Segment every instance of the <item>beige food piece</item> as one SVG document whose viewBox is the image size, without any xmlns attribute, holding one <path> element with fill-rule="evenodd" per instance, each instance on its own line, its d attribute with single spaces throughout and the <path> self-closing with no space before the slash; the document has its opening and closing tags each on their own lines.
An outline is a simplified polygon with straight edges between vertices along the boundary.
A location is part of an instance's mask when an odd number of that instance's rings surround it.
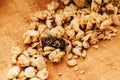
<svg viewBox="0 0 120 80">
<path fill-rule="evenodd" d="M 77 48 L 73 48 L 72 51 L 75 55 L 80 56 L 81 56 L 81 51 Z"/>
<path fill-rule="evenodd" d="M 14 55 L 20 55 L 22 53 L 22 49 L 18 46 L 12 46 L 11 51 Z"/>
<path fill-rule="evenodd" d="M 39 71 L 38 71 L 37 75 L 40 79 L 44 80 L 48 78 L 49 73 L 45 67 L 44 69 L 43 69 Z"/>
<path fill-rule="evenodd" d="M 47 9 L 50 11 L 54 11 L 59 7 L 59 3 L 56 1 L 52 1 L 51 3 L 47 5 Z"/>
<path fill-rule="evenodd" d="M 106 5 L 106 9 L 112 11 L 114 11 L 114 6 L 110 3 Z"/>
<path fill-rule="evenodd" d="M 93 45 L 93 46 L 96 50 L 99 46 L 97 45 Z"/>
<path fill-rule="evenodd" d="M 83 8 L 85 6 L 86 2 L 85 0 L 73 0 L 76 5 L 81 8 Z"/>
<path fill-rule="evenodd" d="M 64 35 L 65 31 L 62 26 L 56 26 L 56 27 L 51 29 L 50 32 L 51 35 L 56 37 L 60 37 Z"/>
<path fill-rule="evenodd" d="M 90 47 L 89 43 L 87 41 L 83 41 L 83 47 L 87 49 L 88 48 Z"/>
<path fill-rule="evenodd" d="M 60 62 L 62 57 L 66 54 L 65 53 L 64 51 L 60 51 L 60 49 L 57 49 L 53 51 L 48 55 L 50 56 L 48 56 L 50 61 L 53 62 Z"/>
<path fill-rule="evenodd" d="M 71 53 L 70 52 L 67 56 L 67 59 L 71 60 L 70 59 L 72 58 L 73 54 Z"/>
<path fill-rule="evenodd" d="M 53 51 L 47 51 L 40 54 L 44 55 L 42 56 L 47 56 Z"/>
<path fill-rule="evenodd" d="M 91 6 L 91 10 L 97 12 L 99 11 L 102 1 L 103 0 L 92 0 Z"/>
<path fill-rule="evenodd" d="M 35 55 L 31 60 L 31 65 L 35 67 L 37 67 L 38 70 L 40 70 L 44 68 L 46 68 L 46 63 L 44 59 L 41 55 Z"/>
<path fill-rule="evenodd" d="M 19 75 L 20 71 L 20 67 L 18 66 L 13 66 L 10 70 L 9 68 L 8 75 L 8 79 L 12 79 L 17 77 Z"/>
<path fill-rule="evenodd" d="M 32 78 L 29 80 L 41 80 L 38 78 Z"/>
<path fill-rule="evenodd" d="M 74 59 L 69 60 L 67 62 L 68 66 L 72 67 L 76 65 L 77 65 L 77 61 Z"/>
<path fill-rule="evenodd" d="M 21 67 L 25 67 L 30 65 L 30 60 L 24 55 L 20 55 L 18 58 L 18 63 Z"/>
<path fill-rule="evenodd" d="M 29 67 L 25 68 L 25 69 L 24 73 L 27 78 L 31 78 L 35 76 L 36 72 L 37 71 L 33 68 L 35 67 Z"/>
<path fill-rule="evenodd" d="M 34 21 L 38 21 L 37 18 L 43 20 L 45 20 L 46 16 L 47 18 L 48 12 L 49 11 L 45 10 L 43 11 L 38 11 L 33 15 L 32 20 Z"/>
<path fill-rule="evenodd" d="M 42 24 L 40 26 L 39 24 L 38 30 L 39 34 L 42 34 L 45 30 L 47 27 L 46 25 Z"/>
<path fill-rule="evenodd" d="M 77 40 L 75 41 L 73 41 L 72 44 L 73 46 L 77 46 L 82 47 L 82 42 L 81 42 Z"/>
<path fill-rule="evenodd" d="M 80 19 L 78 18 L 76 18 L 72 20 L 70 24 L 70 25 L 75 32 L 79 32 L 80 30 L 79 25 Z"/>
<path fill-rule="evenodd" d="M 72 45 L 70 43 L 68 46 L 66 46 L 65 50 L 67 55 L 68 54 L 70 53 L 72 49 Z"/>
<path fill-rule="evenodd" d="M 32 48 L 36 48 L 34 47 L 40 46 L 40 43 L 38 42 L 36 42 L 32 44 L 31 47 Z"/>
<path fill-rule="evenodd" d="M 18 77 L 18 80 L 21 79 L 22 80 L 26 79 L 26 77 L 24 71 L 21 71 Z"/>
<path fill-rule="evenodd" d="M 59 72 L 58 75 L 59 76 L 61 76 L 63 74 Z"/>
<path fill-rule="evenodd" d="M 66 33 L 69 37 L 70 39 L 74 39 L 75 33 L 75 31 L 73 30 L 67 30 Z"/>
<path fill-rule="evenodd" d="M 33 30 L 29 30 L 23 35 L 23 39 L 25 44 L 29 44 L 29 43 L 37 41 L 38 37 L 39 37 L 39 33 L 37 31 Z"/>
<path fill-rule="evenodd" d="M 34 55 L 38 53 L 38 51 L 37 50 L 32 48 L 33 47 L 31 47 L 27 48 L 26 50 L 24 50 L 23 54 L 28 58 L 33 56 Z"/>
<path fill-rule="evenodd" d="M 113 15 L 113 23 L 118 26 L 120 26 L 120 15 Z"/>
<path fill-rule="evenodd" d="M 79 69 L 78 66 L 75 66 L 74 69 L 76 71 L 80 70 Z"/>
<path fill-rule="evenodd" d="M 81 56 L 76 55 L 73 55 L 73 59 L 77 59 Z"/>
<path fill-rule="evenodd" d="M 102 22 L 100 26 L 101 31 L 102 30 L 108 28 L 112 23 L 112 21 L 110 20 L 106 20 Z"/>
<path fill-rule="evenodd" d="M 72 0 L 61 0 L 61 3 L 62 1 L 65 5 L 69 5 L 67 4 Z"/>
<path fill-rule="evenodd" d="M 86 49 L 85 51 L 84 49 L 81 55 L 84 59 L 87 55 Z"/>
<path fill-rule="evenodd" d="M 11 63 L 14 64 L 18 63 L 17 62 L 17 55 L 12 55 Z"/>
<path fill-rule="evenodd" d="M 44 47 L 44 49 L 45 53 L 47 51 L 51 51 L 55 50 L 55 48 L 48 46 Z"/>
<path fill-rule="evenodd" d="M 92 34 L 93 33 L 91 33 L 86 35 L 81 39 L 87 42 L 90 37 Z"/>
<path fill-rule="evenodd" d="M 53 21 L 48 19 L 47 21 L 46 19 L 46 26 L 51 29 L 53 27 L 52 24 Z"/>
<path fill-rule="evenodd" d="M 56 26 L 61 26 L 63 22 L 62 17 L 58 14 L 56 14 L 55 17 L 55 23 L 58 25 Z"/>
<path fill-rule="evenodd" d="M 80 70 L 80 74 L 84 74 L 86 72 L 84 70 Z"/>
<path fill-rule="evenodd" d="M 80 30 L 76 35 L 76 39 L 78 39 L 78 40 L 84 37 L 84 31 Z"/>
</svg>

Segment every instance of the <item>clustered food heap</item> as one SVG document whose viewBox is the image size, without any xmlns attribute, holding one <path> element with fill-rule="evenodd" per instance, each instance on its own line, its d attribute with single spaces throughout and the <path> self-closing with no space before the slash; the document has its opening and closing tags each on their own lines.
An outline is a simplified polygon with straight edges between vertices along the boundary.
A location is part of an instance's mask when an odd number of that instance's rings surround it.
<svg viewBox="0 0 120 80">
<path fill-rule="evenodd" d="M 52 1 L 51 3 L 47 5 L 47 10 L 41 11 L 39 11 L 32 15 L 31 19 L 32 21 L 30 25 L 30 28 L 23 36 L 24 43 L 29 46 L 26 50 L 22 50 L 21 48 L 17 46 L 13 46 L 11 50 L 13 54 L 12 59 L 12 67 L 9 71 L 8 74 L 8 78 L 11 80 L 44 80 L 48 78 L 49 73 L 46 67 L 46 62 L 44 58 L 48 58 L 51 62 L 60 62 L 63 56 L 66 55 L 68 60 L 67 64 L 69 65 L 67 66 L 73 66 L 77 65 L 76 57 L 77 58 L 81 57 L 85 58 L 87 54 L 86 50 L 91 46 L 89 45 L 96 45 L 98 41 L 103 40 L 107 40 L 114 36 L 117 31 L 118 30 L 114 27 L 116 26 L 120 26 L 120 1 L 118 0 L 68 0 L 61 0 L 60 3 L 56 1 Z M 64 4 L 64 6 L 60 7 L 60 4 Z M 98 48 L 97 44 L 95 47 Z M 76 66 L 76 70 L 78 69 Z"/>
</svg>

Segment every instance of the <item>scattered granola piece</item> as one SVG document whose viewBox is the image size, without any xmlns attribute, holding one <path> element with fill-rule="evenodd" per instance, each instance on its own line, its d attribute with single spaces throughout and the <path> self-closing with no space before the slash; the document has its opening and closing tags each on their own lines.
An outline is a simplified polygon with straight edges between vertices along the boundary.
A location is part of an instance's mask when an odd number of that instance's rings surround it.
<svg viewBox="0 0 120 80">
<path fill-rule="evenodd" d="M 63 74 L 59 72 L 58 75 L 59 76 L 61 76 Z"/>
<path fill-rule="evenodd" d="M 77 60 L 73 59 L 69 60 L 68 59 L 67 65 L 68 63 L 68 66 L 72 67 L 76 65 L 77 65 Z"/>
<path fill-rule="evenodd" d="M 79 67 L 78 69 L 78 66 L 75 66 L 74 69 L 76 71 L 78 71 Z"/>
<path fill-rule="evenodd" d="M 86 72 L 84 70 L 80 70 L 80 74 L 84 74 Z"/>
<path fill-rule="evenodd" d="M 93 48 L 97 49 L 99 47 L 96 43 L 96 45 L 93 45 Z"/>
<path fill-rule="evenodd" d="M 73 54 L 71 53 L 67 55 L 67 59 L 71 60 L 70 59 L 72 58 Z"/>
<path fill-rule="evenodd" d="M 22 49 L 18 46 L 13 46 L 12 45 L 11 52 L 16 55 L 20 55 L 22 53 Z"/>
<path fill-rule="evenodd" d="M 12 67 L 10 70 L 9 68 L 8 75 L 9 80 L 10 79 L 17 78 L 18 74 L 19 76 L 20 71 L 20 67 L 19 66 L 16 66 Z"/>
<path fill-rule="evenodd" d="M 28 78 L 33 78 L 35 75 L 36 73 L 36 69 L 35 71 L 34 67 L 27 67 L 24 72 L 25 76 Z"/>
<path fill-rule="evenodd" d="M 43 69 L 39 71 L 38 71 L 37 75 L 40 79 L 44 80 L 48 78 L 48 75 L 49 73 L 45 67 L 44 69 Z"/>
<path fill-rule="evenodd" d="M 81 55 L 84 59 L 87 55 L 86 49 L 85 51 L 84 49 Z"/>
</svg>

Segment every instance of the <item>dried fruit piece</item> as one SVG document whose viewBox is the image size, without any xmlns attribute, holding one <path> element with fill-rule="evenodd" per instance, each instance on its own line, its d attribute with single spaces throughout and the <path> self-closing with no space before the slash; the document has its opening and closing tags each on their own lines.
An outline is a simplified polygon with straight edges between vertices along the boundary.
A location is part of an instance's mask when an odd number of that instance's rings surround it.
<svg viewBox="0 0 120 80">
<path fill-rule="evenodd" d="M 48 38 L 44 38 L 43 37 L 42 42 L 43 47 L 48 46 L 55 47 L 53 48 L 58 48 L 62 50 L 64 50 L 65 46 L 65 42 L 62 38 L 52 37 L 46 37 Z"/>
</svg>

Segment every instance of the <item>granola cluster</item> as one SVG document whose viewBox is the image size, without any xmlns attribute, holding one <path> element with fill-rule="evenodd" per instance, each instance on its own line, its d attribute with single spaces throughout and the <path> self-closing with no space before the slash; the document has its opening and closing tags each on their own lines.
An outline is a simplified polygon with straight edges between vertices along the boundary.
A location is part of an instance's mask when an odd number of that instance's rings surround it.
<svg viewBox="0 0 120 80">
<path fill-rule="evenodd" d="M 47 10 L 42 11 L 38 11 L 34 14 L 31 17 L 32 22 L 31 22 L 29 30 L 23 35 L 23 40 L 25 44 L 30 46 L 25 50 L 22 50 L 21 48 L 17 46 L 13 46 L 11 51 L 13 54 L 12 58 L 12 62 L 13 66 L 12 67 L 9 71 L 8 74 L 8 78 L 11 80 L 46 80 L 48 77 L 49 72 L 48 71 L 46 67 L 46 63 L 45 58 L 46 58 L 52 62 L 60 62 L 62 59 L 64 55 L 66 55 L 68 60 L 67 62 L 68 66 L 75 66 L 77 65 L 77 61 L 76 59 L 80 57 L 85 58 L 87 54 L 87 50 L 92 44 L 96 48 L 98 48 L 97 42 L 101 40 L 109 40 L 115 35 L 118 30 L 114 27 L 119 26 L 120 26 L 120 1 L 118 0 L 61 0 L 60 2 L 56 1 L 52 1 L 51 3 L 47 5 Z M 60 4 L 64 4 L 64 8 L 60 8 Z M 78 70 L 78 68 L 75 69 Z"/>
</svg>

